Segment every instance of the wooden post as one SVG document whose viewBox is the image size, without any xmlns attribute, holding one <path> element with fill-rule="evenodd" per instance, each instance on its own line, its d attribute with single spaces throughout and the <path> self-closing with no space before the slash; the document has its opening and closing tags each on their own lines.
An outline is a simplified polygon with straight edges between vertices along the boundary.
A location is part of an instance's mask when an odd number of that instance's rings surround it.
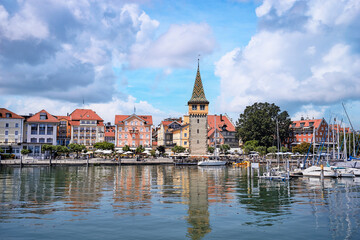
<svg viewBox="0 0 360 240">
<path fill-rule="evenodd" d="M 23 164 L 22 163 L 22 158 L 23 156 L 21 154 L 20 163 L 20 167 L 21 169 Z"/>
</svg>

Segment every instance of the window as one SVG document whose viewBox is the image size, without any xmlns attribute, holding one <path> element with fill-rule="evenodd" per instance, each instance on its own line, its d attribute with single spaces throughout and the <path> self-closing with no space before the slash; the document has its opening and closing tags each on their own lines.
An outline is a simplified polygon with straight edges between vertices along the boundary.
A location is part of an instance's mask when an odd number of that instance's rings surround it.
<svg viewBox="0 0 360 240">
<path fill-rule="evenodd" d="M 187 133 L 184 133 L 184 137 L 187 137 Z"/>
<path fill-rule="evenodd" d="M 52 125 L 48 125 L 47 128 L 47 135 L 52 135 L 53 133 L 53 126 Z"/>
<path fill-rule="evenodd" d="M 187 141 L 184 141 L 184 145 L 187 145 Z"/>
<path fill-rule="evenodd" d="M 6 113 L 6 118 L 11 118 L 12 116 L 12 114 L 10 113 Z"/>
<path fill-rule="evenodd" d="M 141 139 L 140 144 L 141 145 L 143 145 L 143 141 Z"/>
<path fill-rule="evenodd" d="M 197 133 L 199 133 L 199 129 L 197 129 Z"/>
<path fill-rule="evenodd" d="M 37 139 L 35 138 L 31 138 L 31 143 L 36 143 L 37 141 Z"/>
<path fill-rule="evenodd" d="M 18 131 L 15 131 L 15 135 L 17 136 L 18 135 Z"/>
<path fill-rule="evenodd" d="M 17 123 L 15 123 L 15 127 L 18 128 L 19 126 L 19 124 Z"/>
<path fill-rule="evenodd" d="M 120 133 L 122 131 L 122 127 L 120 127 L 118 129 Z"/>
<path fill-rule="evenodd" d="M 197 144 L 199 144 L 199 140 L 197 140 Z"/>
<path fill-rule="evenodd" d="M 34 134 L 32 135 L 37 134 L 38 126 L 37 124 L 32 124 L 31 127 L 31 134 Z"/>
<path fill-rule="evenodd" d="M 131 121 L 131 125 L 134 125 L 134 123 L 135 122 Z"/>
<path fill-rule="evenodd" d="M 138 122 L 136 120 L 135 122 L 135 126 L 136 126 Z"/>
<path fill-rule="evenodd" d="M 128 128 L 126 126 L 125 128 L 125 132 L 128 132 Z"/>
<path fill-rule="evenodd" d="M 132 141 L 132 146 L 135 146 L 135 141 Z"/>
<path fill-rule="evenodd" d="M 150 131 L 148 130 L 150 129 L 146 128 L 146 132 Z"/>
<path fill-rule="evenodd" d="M 141 134 L 140 137 L 140 139 L 143 139 L 143 134 Z"/>
<path fill-rule="evenodd" d="M 121 139 L 122 138 L 122 134 L 119 134 L 119 138 Z"/>
<path fill-rule="evenodd" d="M 40 120 L 46 120 L 47 118 L 47 117 L 46 113 L 40 113 Z"/>
<path fill-rule="evenodd" d="M 311 138 L 308 138 L 308 141 L 311 142 Z"/>
<path fill-rule="evenodd" d="M 8 131 L 5 131 L 5 135 L 7 136 L 8 135 Z"/>
<path fill-rule="evenodd" d="M 5 139 L 5 143 L 8 143 L 8 139 Z"/>
<path fill-rule="evenodd" d="M 197 119 L 197 123 L 199 123 L 199 119 Z"/>
<path fill-rule="evenodd" d="M 197 105 L 192 105 L 192 110 L 197 110 Z"/>
<path fill-rule="evenodd" d="M 125 133 L 125 139 L 129 138 L 128 137 L 127 133 L 126 135 Z"/>
<path fill-rule="evenodd" d="M 39 135 L 45 135 L 45 125 L 44 124 L 40 124 L 39 127 Z"/>
<path fill-rule="evenodd" d="M 53 139 L 51 138 L 47 138 L 47 143 L 52 143 L 53 141 Z"/>
<path fill-rule="evenodd" d="M 45 143 L 45 138 L 39 138 L 39 143 Z"/>
<path fill-rule="evenodd" d="M 125 121 L 125 125 L 128 125 L 128 123 L 129 122 Z"/>
<path fill-rule="evenodd" d="M 5 127 L 8 128 L 9 127 L 9 123 L 5 123 Z"/>
<path fill-rule="evenodd" d="M 200 110 L 205 110 L 205 105 L 200 105 Z"/>
<path fill-rule="evenodd" d="M 146 135 L 146 138 L 149 138 L 149 135 Z"/>
</svg>

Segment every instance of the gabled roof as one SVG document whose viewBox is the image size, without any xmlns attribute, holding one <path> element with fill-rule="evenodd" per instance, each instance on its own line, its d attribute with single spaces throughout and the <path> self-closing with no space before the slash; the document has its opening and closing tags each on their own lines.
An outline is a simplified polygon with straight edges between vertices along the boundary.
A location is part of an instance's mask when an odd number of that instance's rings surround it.
<svg viewBox="0 0 360 240">
<path fill-rule="evenodd" d="M 308 120 L 303 120 L 293 121 L 291 125 L 290 124 L 290 128 L 294 129 L 295 128 L 305 127 L 303 128 L 313 127 L 309 125 L 311 124 L 309 123 L 313 122 L 313 126 L 318 129 L 321 124 L 323 120 L 324 119 L 306 119 Z M 302 124 L 303 122 L 303 126 L 301 126 Z M 295 125 L 295 126 L 293 125 L 294 123 Z"/>
<path fill-rule="evenodd" d="M 227 131 L 232 132 L 236 131 L 235 127 L 232 123 L 228 118 L 226 115 L 216 115 L 216 119 L 217 131 L 222 131 L 222 127 L 225 126 Z M 208 118 L 208 125 L 210 129 L 214 129 L 215 127 L 215 115 L 208 115 L 207 120 Z"/>
<path fill-rule="evenodd" d="M 70 120 L 70 116 L 55 116 L 58 120 L 63 119 L 65 119 L 69 121 Z"/>
<path fill-rule="evenodd" d="M 8 118 L 17 119 L 25 119 L 21 116 L 17 115 L 17 114 L 10 111 L 4 108 L 0 108 L 0 118 L 7 118 L 6 115 L 6 113 L 10 113 L 11 117 Z"/>
<path fill-rule="evenodd" d="M 74 120 L 92 120 L 103 121 L 103 119 L 96 114 L 96 112 L 90 109 L 75 109 L 70 115 L 71 119 Z"/>
<path fill-rule="evenodd" d="M 135 117 L 143 121 L 147 123 L 145 124 L 149 124 L 151 125 L 153 124 L 152 117 L 151 115 L 139 115 L 133 114 L 131 115 L 115 115 L 115 124 L 122 124 L 122 122 L 129 120 L 131 117 Z"/>
<path fill-rule="evenodd" d="M 200 103 L 209 104 L 209 102 L 206 98 L 203 87 L 199 69 L 199 61 L 198 63 L 197 73 L 196 77 L 193 90 L 192 96 L 190 100 L 189 99 L 188 104 L 195 104 Z"/>
<path fill-rule="evenodd" d="M 57 118 L 50 114 L 45 110 L 42 110 L 39 112 L 27 119 L 27 122 L 36 122 L 53 123 L 57 123 L 60 121 Z M 46 119 L 44 120 L 40 119 L 40 115 L 41 115 L 44 114 L 46 115 Z"/>
<path fill-rule="evenodd" d="M 215 132 L 215 128 L 213 128 L 209 131 L 208 132 L 208 137 L 212 137 L 213 136 Z M 224 138 L 221 132 L 217 131 L 218 134 L 219 132 L 219 137 L 217 138 Z"/>
</svg>

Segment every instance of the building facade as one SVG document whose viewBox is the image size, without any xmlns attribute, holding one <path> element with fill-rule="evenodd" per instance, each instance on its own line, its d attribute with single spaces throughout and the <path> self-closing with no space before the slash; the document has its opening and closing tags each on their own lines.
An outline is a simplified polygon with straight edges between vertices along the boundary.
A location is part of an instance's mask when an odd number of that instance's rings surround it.
<svg viewBox="0 0 360 240">
<path fill-rule="evenodd" d="M 148 148 L 152 147 L 152 127 L 153 123 L 151 115 L 136 115 L 135 113 L 131 115 L 115 115 L 115 124 L 116 128 L 115 137 L 116 147 L 120 148 L 126 145 L 135 148 L 141 145 Z"/>
<path fill-rule="evenodd" d="M 214 147 L 215 145 L 215 139 L 216 141 L 216 145 L 220 145 L 225 144 L 229 145 L 232 148 L 238 148 L 239 146 L 239 142 L 236 138 L 236 130 L 234 125 L 227 116 L 221 114 L 219 115 L 208 115 L 208 145 Z"/>
<path fill-rule="evenodd" d="M 207 155 L 207 149 L 208 123 L 207 119 L 209 102 L 206 98 L 204 91 L 200 74 L 199 65 L 198 63 L 197 72 L 191 99 L 188 101 L 189 121 L 189 151 L 191 155 Z"/>
<path fill-rule="evenodd" d="M 57 145 L 68 146 L 71 140 L 71 129 L 70 120 L 70 116 L 56 116 L 59 121 L 59 124 L 57 128 Z"/>
<path fill-rule="evenodd" d="M 13 154 L 18 157 L 20 156 L 21 146 L 22 141 L 23 143 L 23 135 L 24 119 L 23 117 L 12 112 L 4 108 L 0 108 L 0 148 L 4 150 L 4 153 Z"/>
<path fill-rule="evenodd" d="M 103 119 L 96 114 L 96 112 L 90 109 L 75 109 L 70 115 L 71 137 L 70 143 L 75 143 L 85 145 L 87 148 L 92 149 L 92 147 L 95 143 L 104 141 L 104 126 Z"/>
<path fill-rule="evenodd" d="M 289 138 L 285 139 L 285 146 L 289 148 L 295 145 L 300 144 L 304 142 L 311 143 L 314 145 L 318 145 L 323 142 L 326 144 L 334 141 L 336 137 L 334 133 L 329 127 L 328 123 L 323 119 L 302 119 L 297 121 L 293 121 L 290 126 L 290 130 Z"/>
<path fill-rule="evenodd" d="M 41 110 L 41 111 L 32 116 L 28 117 L 25 122 L 25 132 L 26 138 L 24 139 L 24 143 L 25 147 L 31 151 L 30 155 L 37 156 L 41 155 L 41 149 L 42 145 L 46 144 L 55 145 L 57 144 L 57 127 L 60 121 L 56 117 L 50 114 L 45 110 Z"/>
<path fill-rule="evenodd" d="M 115 136 L 116 126 L 110 124 L 110 122 L 105 125 L 105 142 L 113 143 L 115 146 Z"/>
</svg>

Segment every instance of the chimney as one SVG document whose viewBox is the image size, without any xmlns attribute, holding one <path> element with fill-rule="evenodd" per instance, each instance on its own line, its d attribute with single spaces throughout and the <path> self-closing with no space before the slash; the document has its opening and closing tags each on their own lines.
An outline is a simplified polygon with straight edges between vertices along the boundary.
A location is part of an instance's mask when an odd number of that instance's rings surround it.
<svg viewBox="0 0 360 240">
<path fill-rule="evenodd" d="M 223 121 L 222 114 L 220 114 L 220 121 Z"/>
<path fill-rule="evenodd" d="M 33 113 L 29 113 L 29 116 L 33 116 Z"/>
<path fill-rule="evenodd" d="M 301 120 L 304 120 L 304 117 L 302 115 Z"/>
</svg>

